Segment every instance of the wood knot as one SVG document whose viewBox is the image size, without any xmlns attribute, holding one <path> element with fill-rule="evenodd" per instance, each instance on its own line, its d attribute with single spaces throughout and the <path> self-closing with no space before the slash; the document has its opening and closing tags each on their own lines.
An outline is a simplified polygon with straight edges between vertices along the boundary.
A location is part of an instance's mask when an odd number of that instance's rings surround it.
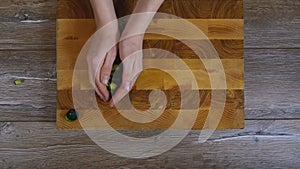
<svg viewBox="0 0 300 169">
<path fill-rule="evenodd" d="M 3 134 L 10 134 L 14 132 L 15 131 L 15 127 L 14 127 L 13 123 L 9 122 L 4 122 L 0 123 L 1 128 L 0 126 L 0 132 L 1 136 Z"/>
<path fill-rule="evenodd" d="M 63 39 L 65 40 L 79 40 L 79 38 L 75 36 L 68 36 Z"/>
</svg>

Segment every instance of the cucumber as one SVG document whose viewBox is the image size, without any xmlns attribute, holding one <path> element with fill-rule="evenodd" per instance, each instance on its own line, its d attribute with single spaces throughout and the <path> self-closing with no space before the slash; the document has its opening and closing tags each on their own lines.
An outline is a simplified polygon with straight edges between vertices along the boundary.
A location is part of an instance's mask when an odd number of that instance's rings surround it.
<svg viewBox="0 0 300 169">
<path fill-rule="evenodd" d="M 78 114 L 76 110 L 74 109 L 70 109 L 65 115 L 65 119 L 70 122 L 76 121 L 78 118 Z"/>
</svg>

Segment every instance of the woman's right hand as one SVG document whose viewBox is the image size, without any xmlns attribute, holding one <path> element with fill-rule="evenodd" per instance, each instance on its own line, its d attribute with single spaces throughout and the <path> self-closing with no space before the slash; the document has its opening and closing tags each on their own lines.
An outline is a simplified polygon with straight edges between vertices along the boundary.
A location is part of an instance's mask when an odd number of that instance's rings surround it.
<svg viewBox="0 0 300 169">
<path fill-rule="evenodd" d="M 87 57 L 87 60 L 89 72 L 89 79 L 91 84 L 95 90 L 98 96 L 104 101 L 108 101 L 110 96 L 109 92 L 107 89 L 106 85 L 109 80 L 112 67 L 114 61 L 116 57 L 118 49 L 118 43 L 120 35 L 118 27 L 118 23 L 115 11 L 112 0 L 90 0 L 93 10 L 95 18 L 95 22 L 97 27 L 97 30 L 102 29 L 96 32 L 96 34 L 90 43 L 90 51 Z"/>
</svg>

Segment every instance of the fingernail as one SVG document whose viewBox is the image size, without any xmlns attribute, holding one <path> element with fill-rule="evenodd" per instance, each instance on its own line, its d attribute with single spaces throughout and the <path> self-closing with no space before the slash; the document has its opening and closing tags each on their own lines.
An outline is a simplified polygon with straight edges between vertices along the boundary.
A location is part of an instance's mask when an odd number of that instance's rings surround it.
<svg viewBox="0 0 300 169">
<path fill-rule="evenodd" d="M 104 76 L 102 82 L 105 84 L 107 84 L 109 79 L 108 76 Z"/>
</svg>

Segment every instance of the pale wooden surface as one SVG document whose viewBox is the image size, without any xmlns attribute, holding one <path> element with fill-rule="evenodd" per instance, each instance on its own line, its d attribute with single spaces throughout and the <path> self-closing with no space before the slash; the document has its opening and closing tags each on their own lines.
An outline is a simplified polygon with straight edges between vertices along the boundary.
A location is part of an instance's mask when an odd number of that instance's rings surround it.
<svg viewBox="0 0 300 169">
<path fill-rule="evenodd" d="M 300 82 L 299 39 L 299 1 L 271 0 L 244 0 L 245 14 L 245 112 L 246 118 L 245 129 L 218 131 L 209 142 L 202 144 L 197 143 L 197 133 L 193 132 L 180 144 L 169 152 L 157 157 L 140 160 L 125 159 L 112 155 L 95 145 L 82 131 L 57 131 L 55 121 L 56 88 L 55 65 L 55 25 L 56 1 L 22 1 L 2 0 L 0 4 L 0 36 L 0 78 L 0 111 L 1 115 L 0 140 L 0 168 L 187 168 L 248 168 L 299 168 L 300 126 L 300 109 L 299 86 Z M 34 19 L 50 19 L 44 23 L 20 23 L 20 19 L 15 17 L 15 13 L 22 13 L 22 9 Z M 12 85 L 15 78 L 27 79 L 21 86 Z"/>
<path fill-rule="evenodd" d="M 240 129 L 244 127 L 244 36 L 243 0 L 204 0 L 178 1 L 166 0 L 158 11 L 180 16 L 187 20 L 168 18 L 154 18 L 146 31 L 153 32 L 159 31 L 169 36 L 151 33 L 146 34 L 144 38 L 144 48 L 150 48 L 150 52 L 144 52 L 143 66 L 157 66 L 168 71 L 153 69 L 143 70 L 136 81 L 130 94 L 130 101 L 138 104 L 132 104 L 142 110 L 148 110 L 148 96 L 151 90 L 160 89 L 166 94 L 167 104 L 161 117 L 156 119 L 152 117 L 153 122 L 144 124 L 133 122 L 123 117 L 114 108 L 110 108 L 102 102 L 98 102 L 99 107 L 106 120 L 116 129 L 166 129 L 173 123 L 178 114 L 182 94 L 184 98 L 183 109 L 186 116 L 178 129 L 184 129 L 184 124 L 192 120 L 193 114 L 190 110 L 197 107 L 188 106 L 189 103 L 195 103 L 195 93 L 179 90 L 178 86 L 193 90 L 201 96 L 198 115 L 192 129 L 202 129 L 209 110 L 211 96 L 210 93 L 221 89 L 226 89 L 226 101 L 222 117 L 218 125 L 218 129 Z M 94 98 L 93 87 L 89 84 L 86 59 L 77 57 L 84 44 L 97 28 L 93 19 L 92 10 L 89 2 L 81 0 L 59 0 L 57 12 L 57 88 L 58 92 L 57 109 L 57 128 L 62 129 L 80 129 L 79 121 L 71 122 L 65 120 L 64 115 L 68 110 L 74 108 L 73 103 L 78 102 L 72 98 L 72 89 L 80 88 L 89 102 L 80 101 L 80 105 L 84 106 L 91 102 L 91 95 L 85 95 L 90 91 Z M 129 14 L 137 1 L 124 1 L 114 0 L 118 17 Z M 101 129 L 105 128 L 100 120 L 94 120 L 98 113 L 84 112 L 79 112 L 79 116 L 82 115 L 81 122 L 88 122 L 89 128 L 94 126 Z M 149 119 L 158 110 L 139 113 L 132 110 L 131 115 L 140 120 Z M 210 40 L 216 47 L 221 60 L 211 56 L 212 52 L 201 52 L 209 48 L 206 38 Z M 184 22 L 189 22 L 203 32 L 204 36 L 195 36 L 195 32 L 177 26 L 188 24 Z M 77 79 L 78 84 L 72 84 L 72 80 L 76 79 L 73 74 L 76 61 L 82 63 L 78 72 L 85 79 Z M 177 54 L 180 59 L 171 58 L 162 52 L 157 53 L 151 52 L 152 48 L 165 50 L 171 53 Z M 200 60 L 190 46 L 199 51 L 204 59 Z M 187 75 L 191 71 L 196 82 L 192 82 Z M 225 72 L 215 66 L 220 60 Z M 210 78 L 219 77 L 212 83 Z M 180 66 L 183 61 L 188 67 Z M 197 6 L 207 11 L 199 11 Z M 226 80 L 226 87 L 222 86 L 224 80 Z M 126 111 L 130 112 L 127 105 Z M 160 30 L 163 26 L 166 30 Z M 221 78 L 224 73 L 225 79 Z M 185 45 L 182 40 L 187 41 Z M 210 128 L 211 124 L 205 127 Z M 171 37 L 172 33 L 176 37 Z M 181 81 L 180 85 L 177 80 Z"/>
</svg>

